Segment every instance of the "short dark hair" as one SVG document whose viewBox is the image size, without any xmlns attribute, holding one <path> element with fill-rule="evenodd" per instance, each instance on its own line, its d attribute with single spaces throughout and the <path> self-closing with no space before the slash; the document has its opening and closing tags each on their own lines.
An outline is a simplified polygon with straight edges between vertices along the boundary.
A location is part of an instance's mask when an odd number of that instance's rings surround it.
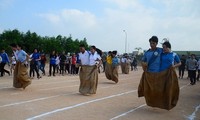
<svg viewBox="0 0 200 120">
<path fill-rule="evenodd" d="M 85 47 L 85 45 L 84 44 L 80 44 L 79 47 Z"/>
<path fill-rule="evenodd" d="M 152 36 L 149 40 L 149 42 L 153 42 L 158 43 L 158 39 L 157 36 Z"/>
<path fill-rule="evenodd" d="M 96 49 L 96 48 L 94 45 L 90 47 L 93 48 L 95 51 Z"/>
<path fill-rule="evenodd" d="M 17 47 L 17 44 L 13 43 L 11 43 L 10 46 L 13 47 Z"/>
<path fill-rule="evenodd" d="M 17 46 L 21 48 L 22 50 L 23 48 L 23 44 L 22 43 L 18 43 Z"/>
<path fill-rule="evenodd" d="M 171 48 L 171 45 L 169 41 L 166 41 L 162 44 L 164 45 L 168 48 L 172 49 Z"/>
<path fill-rule="evenodd" d="M 111 52 L 116 55 L 117 53 L 117 51 L 115 50 Z"/>
</svg>

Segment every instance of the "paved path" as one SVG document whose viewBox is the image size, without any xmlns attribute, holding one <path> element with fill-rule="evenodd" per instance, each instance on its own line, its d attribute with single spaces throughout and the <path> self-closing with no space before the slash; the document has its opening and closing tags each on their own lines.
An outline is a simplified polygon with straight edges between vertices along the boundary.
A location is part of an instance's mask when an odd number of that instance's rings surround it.
<svg viewBox="0 0 200 120">
<path fill-rule="evenodd" d="M 42 79 L 33 79 L 32 84 L 26 88 L 26 90 L 12 88 L 12 76 L 6 76 L 0 79 L 0 120 L 68 120 L 200 120 L 200 82 L 193 86 L 189 85 L 189 80 L 185 79 L 180 79 L 179 84 L 181 89 L 179 101 L 176 107 L 169 111 L 164 110 L 156 108 L 153 108 L 146 106 L 144 98 L 137 98 L 137 89 L 142 72 L 141 68 L 137 71 L 131 71 L 129 75 L 119 74 L 119 82 L 120 83 L 116 84 L 106 79 L 104 73 L 99 73 L 99 82 L 97 91 L 97 95 L 87 96 L 83 96 L 78 93 L 79 83 L 79 76 L 71 76 L 67 75 L 63 76 L 49 77 L 44 76 Z"/>
</svg>

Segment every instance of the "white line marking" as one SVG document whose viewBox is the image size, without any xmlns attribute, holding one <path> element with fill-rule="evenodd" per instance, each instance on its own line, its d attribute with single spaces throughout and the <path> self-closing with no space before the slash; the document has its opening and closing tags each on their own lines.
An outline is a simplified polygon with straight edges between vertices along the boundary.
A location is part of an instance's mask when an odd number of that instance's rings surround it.
<svg viewBox="0 0 200 120">
<path fill-rule="evenodd" d="M 72 86 L 67 86 L 61 87 L 57 87 L 45 89 L 38 89 L 42 91 L 51 90 L 59 89 L 71 87 L 76 87 L 80 85 L 74 85 Z"/>
<path fill-rule="evenodd" d="M 196 114 L 200 108 L 200 105 L 198 105 L 195 109 L 195 110 L 192 114 L 187 117 L 188 119 L 189 120 L 194 120 L 196 118 Z"/>
<path fill-rule="evenodd" d="M 128 114 L 129 113 L 136 111 L 136 110 L 141 108 L 142 107 L 146 106 L 146 104 L 142 104 L 144 105 L 141 105 L 138 107 L 127 112 L 121 114 L 115 117 L 110 119 L 111 120 L 117 119 Z M 186 84 L 188 85 L 185 85 L 181 87 L 180 86 L 180 90 L 184 88 L 190 84 Z"/>
<path fill-rule="evenodd" d="M 188 84 L 181 87 L 180 86 L 180 90 L 188 86 L 189 85 L 191 84 L 189 82 Z"/>
<path fill-rule="evenodd" d="M 129 111 L 115 117 L 110 119 L 110 120 L 114 120 L 126 115 L 137 110 L 138 109 L 142 108 L 142 107 L 146 106 L 146 104 L 142 104 L 144 105 L 141 105 Z"/>
<path fill-rule="evenodd" d="M 77 93 L 63 94 L 52 96 L 46 97 L 35 99 L 30 100 L 26 101 L 23 101 L 15 103 L 7 104 L 0 106 L 0 108 L 12 106 L 23 104 L 33 102 L 44 100 L 52 98 L 54 98 L 67 95 L 72 95 L 78 93 L 76 92 Z"/>
<path fill-rule="evenodd" d="M 52 114 L 63 111 L 71 109 L 82 106 L 88 104 L 104 100 L 109 99 L 111 98 L 120 96 L 132 93 L 137 91 L 138 90 L 134 90 L 130 91 L 118 94 L 105 97 L 97 99 L 95 99 L 90 101 L 84 102 L 70 106 L 63 108 L 58 109 L 48 112 L 42 114 L 29 118 L 25 119 L 28 120 L 32 120 L 46 116 Z"/>
<path fill-rule="evenodd" d="M 73 82 L 77 82 L 79 81 L 72 80 L 71 81 L 67 81 L 55 82 L 51 82 L 45 83 L 33 84 L 32 82 L 31 86 L 37 86 L 44 85 L 53 84 L 64 83 Z M 3 89 L 12 88 L 14 87 L 10 87 L 8 86 L 6 87 L 1 87 L 0 89 Z"/>
</svg>

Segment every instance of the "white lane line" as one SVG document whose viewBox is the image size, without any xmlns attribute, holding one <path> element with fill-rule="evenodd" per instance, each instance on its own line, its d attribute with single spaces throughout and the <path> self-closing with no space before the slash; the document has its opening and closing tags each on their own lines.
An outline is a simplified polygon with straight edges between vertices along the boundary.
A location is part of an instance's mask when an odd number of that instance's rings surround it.
<svg viewBox="0 0 200 120">
<path fill-rule="evenodd" d="M 1 87 L 0 90 L 3 89 L 13 88 L 11 87 L 7 86 L 9 87 Z"/>
<path fill-rule="evenodd" d="M 35 116 L 34 116 L 30 118 L 25 119 L 27 120 L 32 120 L 46 116 L 52 114 L 59 112 L 65 111 L 71 109 L 82 106 L 88 104 L 92 103 L 97 102 L 108 99 L 120 96 L 132 93 L 137 91 L 138 90 L 134 90 L 130 91 L 118 94 L 105 97 L 92 100 L 85 102 L 84 102 L 70 106 L 58 109 L 48 112 Z"/>
<path fill-rule="evenodd" d="M 138 107 L 127 112 L 121 114 L 117 116 L 110 119 L 111 120 L 117 119 L 126 115 L 129 113 L 136 111 L 136 110 L 141 108 L 142 107 L 146 106 L 146 104 L 142 104 L 144 105 L 141 105 Z M 180 86 L 180 90 L 184 88 L 190 84 L 186 84 L 188 85 L 185 85 L 181 87 Z"/>
<path fill-rule="evenodd" d="M 73 85 L 71 86 L 67 86 L 61 87 L 57 87 L 45 89 L 40 89 L 38 90 L 42 91 L 52 90 L 65 88 L 72 87 L 76 87 L 80 85 Z"/>
<path fill-rule="evenodd" d="M 8 107 L 12 106 L 19 105 L 23 104 L 28 103 L 39 101 L 49 99 L 58 97 L 63 96 L 76 94 L 77 92 L 73 93 L 67 94 L 63 94 L 52 96 L 39 98 L 26 101 L 24 101 L 13 103 L 7 104 L 0 106 L 0 108 Z"/>
<path fill-rule="evenodd" d="M 146 104 L 142 104 L 144 105 L 141 105 L 129 111 L 119 115 L 110 119 L 110 120 L 114 120 L 126 115 L 137 110 L 138 109 L 142 108 L 142 107 L 146 106 Z"/>
<path fill-rule="evenodd" d="M 55 82 L 42 83 L 38 84 L 33 84 L 32 82 L 31 86 L 35 86 L 46 85 L 53 84 L 66 83 L 74 82 L 78 82 L 79 81 L 72 80 L 71 81 L 67 81 Z M 0 90 L 3 89 L 14 88 L 12 87 L 9 86 L 5 87 L 1 87 Z"/>
<path fill-rule="evenodd" d="M 196 116 L 196 114 L 200 108 L 200 105 L 199 105 L 197 106 L 196 106 L 195 110 L 192 114 L 187 117 L 188 120 L 195 120 Z"/>
<path fill-rule="evenodd" d="M 180 90 L 188 86 L 189 85 L 191 84 L 189 82 L 188 84 L 181 87 L 180 86 Z"/>
<path fill-rule="evenodd" d="M 27 103 L 39 101 L 48 99 L 62 96 L 68 95 L 72 95 L 78 93 L 76 92 L 69 94 L 62 94 L 54 96 L 44 97 L 30 100 L 19 102 L 13 103 L 2 105 L 1 104 L 0 108 L 13 106 Z M 121 86 L 119 85 L 116 85 L 107 87 L 108 88 L 117 86 Z M 104 88 L 105 87 L 101 87 L 100 89 Z M 14 92 L 13 96 L 15 94 Z M 123 85 L 123 84 L 122 83 L 122 85 Z"/>
</svg>

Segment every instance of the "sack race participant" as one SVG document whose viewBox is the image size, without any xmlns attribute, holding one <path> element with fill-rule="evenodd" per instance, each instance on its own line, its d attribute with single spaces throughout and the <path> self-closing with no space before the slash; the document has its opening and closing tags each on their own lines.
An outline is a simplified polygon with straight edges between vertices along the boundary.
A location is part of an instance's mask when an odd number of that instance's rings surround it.
<svg viewBox="0 0 200 120">
<path fill-rule="evenodd" d="M 140 83 L 138 87 L 138 97 L 143 97 L 144 95 L 147 105 L 153 107 L 157 107 L 163 109 L 169 110 L 176 106 L 179 96 L 179 91 L 178 78 L 176 72 L 174 68 L 182 64 L 181 63 L 179 58 L 176 53 L 171 52 L 171 45 L 168 41 L 163 43 L 163 52 L 155 51 L 159 49 L 153 49 L 155 50 L 149 61 L 141 63 L 144 71 L 141 78 Z M 149 68 L 153 62 L 156 66 L 155 62 L 160 63 L 156 65 L 160 66 L 159 67 L 159 69 L 153 69 Z M 153 55 L 155 55 L 154 53 L 157 52 L 156 56 Z M 153 73 L 152 71 L 148 70 L 153 70 Z M 154 43 L 149 43 L 152 44 Z M 157 59 L 158 61 L 155 60 Z"/>
<path fill-rule="evenodd" d="M 79 76 L 80 80 L 79 92 L 84 95 L 87 95 L 96 94 L 97 87 L 98 83 L 98 65 L 101 61 L 101 58 L 99 54 L 97 54 L 95 46 L 91 46 L 90 51 L 86 51 L 84 45 L 80 45 L 80 50 L 79 57 L 81 65 Z"/>
</svg>

